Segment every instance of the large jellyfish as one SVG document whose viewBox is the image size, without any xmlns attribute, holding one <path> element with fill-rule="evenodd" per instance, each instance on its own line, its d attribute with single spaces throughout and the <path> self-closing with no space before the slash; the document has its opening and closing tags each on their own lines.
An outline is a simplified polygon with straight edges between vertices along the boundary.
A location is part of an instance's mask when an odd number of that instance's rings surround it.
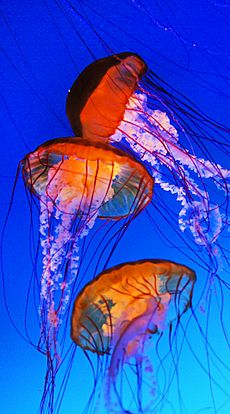
<svg viewBox="0 0 230 414">
<path fill-rule="evenodd" d="M 80 242 L 93 226 L 97 217 L 105 219 L 119 221 L 126 217 L 125 226 L 151 201 L 153 184 L 153 180 L 143 166 L 133 158 L 107 144 L 99 143 L 90 144 L 89 140 L 76 138 L 65 138 L 52 140 L 42 145 L 36 150 L 26 156 L 22 162 L 22 169 L 24 181 L 31 193 L 39 200 L 40 216 L 40 240 L 43 259 L 43 267 L 40 284 L 40 303 L 39 307 L 41 331 L 39 343 L 39 348 L 46 353 L 48 359 L 46 385 L 44 395 L 50 395 L 48 405 L 52 413 L 52 404 L 53 392 L 47 392 L 47 388 L 52 390 L 50 377 L 53 382 L 61 360 L 60 326 L 68 313 L 68 307 L 74 290 L 79 282 L 78 278 L 79 264 L 83 259 L 83 255 L 80 249 Z M 116 230 L 116 241 L 120 230 Z M 41 404 L 46 404 L 45 396 Z"/>
<path fill-rule="evenodd" d="M 95 411 L 99 413 L 103 405 L 98 399 L 104 401 L 108 413 L 157 413 L 167 399 L 167 389 L 160 391 L 160 385 L 157 381 L 157 370 L 161 370 L 164 364 L 163 360 L 158 360 L 156 367 L 153 363 L 154 346 L 159 342 L 163 332 L 174 324 L 178 330 L 181 317 L 191 305 L 194 285 L 196 278 L 195 273 L 187 267 L 173 262 L 162 260 L 142 260 L 135 262 L 125 263 L 106 270 L 90 283 L 86 285 L 76 298 L 72 315 L 71 334 L 72 339 L 84 350 L 96 353 L 100 361 L 98 371 L 95 378 L 95 387 L 94 392 L 97 396 L 94 400 L 96 407 Z M 150 398 L 146 403 L 146 387 Z M 172 343 L 176 339 L 171 336 Z"/>
</svg>

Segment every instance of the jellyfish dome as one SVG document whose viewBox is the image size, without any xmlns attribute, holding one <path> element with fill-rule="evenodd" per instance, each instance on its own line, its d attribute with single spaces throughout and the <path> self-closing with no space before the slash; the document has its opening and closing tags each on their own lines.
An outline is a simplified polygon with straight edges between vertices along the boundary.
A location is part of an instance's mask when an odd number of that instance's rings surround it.
<svg viewBox="0 0 230 414">
<path fill-rule="evenodd" d="M 108 140 L 116 132 L 117 128 L 124 116 L 124 113 L 130 97 L 137 88 L 137 83 L 147 69 L 147 65 L 141 57 L 130 52 L 125 52 L 98 60 L 89 65 L 79 76 L 71 88 L 67 97 L 66 106 L 66 110 L 69 121 L 75 134 L 88 139 L 99 139 Z"/>
<path fill-rule="evenodd" d="M 175 320 L 175 324 L 191 305 L 193 290 L 196 279 L 195 273 L 186 266 L 165 260 L 143 260 L 135 262 L 125 263 L 109 269 L 103 272 L 83 288 L 76 298 L 72 314 L 71 337 L 83 350 L 88 350 L 100 356 L 111 356 L 103 379 L 106 392 L 104 396 L 107 403 L 108 412 L 150 412 L 145 410 L 140 399 L 142 383 L 145 379 L 138 375 L 145 364 L 147 371 L 152 371 L 151 361 L 145 354 L 149 337 L 161 335 Z M 133 411 L 125 408 L 123 397 L 124 390 L 122 386 L 125 379 L 124 369 L 126 364 L 138 367 L 137 378 L 137 395 L 133 397 L 134 404 Z M 151 392 L 152 383 L 149 390 Z M 129 401 L 129 406 L 133 405 Z"/>
<path fill-rule="evenodd" d="M 64 213 L 76 216 L 87 216 L 86 223 L 96 215 L 102 218 L 118 219 L 140 212 L 150 201 L 152 197 L 153 180 L 144 167 L 132 157 L 113 147 L 99 142 L 91 144 L 87 139 L 72 138 L 55 139 L 43 144 L 36 150 L 26 156 L 22 163 L 24 180 L 30 191 L 38 197 L 40 201 L 51 209 L 56 209 L 60 214 Z"/>
</svg>

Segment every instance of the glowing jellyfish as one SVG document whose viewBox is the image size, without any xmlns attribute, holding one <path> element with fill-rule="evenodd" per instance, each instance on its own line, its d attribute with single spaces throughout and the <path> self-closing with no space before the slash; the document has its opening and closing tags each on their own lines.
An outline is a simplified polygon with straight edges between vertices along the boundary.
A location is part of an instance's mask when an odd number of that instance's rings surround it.
<svg viewBox="0 0 230 414">
<path fill-rule="evenodd" d="M 126 263 L 106 270 L 85 286 L 76 298 L 72 315 L 71 337 L 83 350 L 92 352 L 97 354 L 103 367 L 103 358 L 106 360 L 104 366 L 99 373 L 102 377 L 95 380 L 100 382 L 99 390 L 96 383 L 94 392 L 98 392 L 105 404 L 109 413 L 128 413 L 155 412 L 157 406 L 167 395 L 159 395 L 154 380 L 154 376 L 157 382 L 157 368 L 153 364 L 149 355 L 150 348 L 153 357 L 154 351 L 154 344 L 166 329 L 173 324 L 178 325 L 181 317 L 192 304 L 192 297 L 196 276 L 194 272 L 186 266 L 165 260 L 142 260 L 135 262 Z M 146 396 L 142 397 L 145 386 L 151 396 L 147 406 L 143 400 Z M 127 377 L 127 365 L 132 375 Z M 101 392 L 100 386 L 104 391 L 104 396 Z"/>
<path fill-rule="evenodd" d="M 81 255 L 80 246 L 82 238 L 87 235 L 94 224 L 97 217 L 109 220 L 121 221 L 121 232 L 123 226 L 128 224 L 150 201 L 152 196 L 153 180 L 143 166 L 133 158 L 125 153 L 107 144 L 97 143 L 90 144 L 88 140 L 77 138 L 63 138 L 47 142 L 25 157 L 22 163 L 22 169 L 24 181 L 30 192 L 39 200 L 40 216 L 40 239 L 43 261 L 43 268 L 40 285 L 40 309 L 41 337 L 39 343 L 39 347 L 46 352 L 48 361 L 48 377 L 55 377 L 54 373 L 58 368 L 60 361 L 60 327 L 66 315 L 68 316 L 68 306 L 76 286 L 79 268 L 83 259 Z M 46 380 L 45 395 L 51 384 Z M 115 230 L 117 238 L 119 230 Z M 53 396 L 52 391 L 49 395 Z M 122 222 L 125 217 L 126 221 Z"/>
<path fill-rule="evenodd" d="M 67 115 L 73 130 L 76 136 L 84 136 L 84 138 L 92 140 L 99 139 L 106 141 L 110 140 L 110 138 L 116 131 L 121 121 L 124 117 L 124 113 L 130 97 L 134 92 L 137 87 L 137 83 L 148 68 L 141 57 L 130 52 L 126 52 L 95 61 L 84 70 L 79 76 L 71 88 L 67 97 L 66 106 Z"/>
</svg>

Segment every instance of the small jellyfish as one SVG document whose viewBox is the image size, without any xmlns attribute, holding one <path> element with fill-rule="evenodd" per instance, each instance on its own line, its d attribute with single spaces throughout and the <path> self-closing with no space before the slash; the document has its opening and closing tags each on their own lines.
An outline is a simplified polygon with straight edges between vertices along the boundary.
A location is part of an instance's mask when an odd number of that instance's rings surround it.
<svg viewBox="0 0 230 414">
<path fill-rule="evenodd" d="M 85 351 L 96 353 L 101 360 L 105 359 L 105 367 L 101 369 L 100 387 L 105 391 L 101 396 L 109 413 L 134 413 L 149 412 L 149 404 L 157 404 L 162 397 L 157 395 L 157 386 L 153 380 L 155 369 L 148 355 L 149 339 L 154 338 L 151 342 L 151 349 L 156 343 L 157 337 L 174 324 L 178 324 L 181 317 L 192 304 L 192 297 L 196 276 L 194 272 L 186 266 L 165 260 L 142 260 L 134 262 L 126 263 L 111 268 L 101 273 L 92 281 L 86 285 L 76 298 L 72 315 L 71 334 L 72 340 Z M 148 378 L 148 374 L 151 374 L 151 379 L 148 385 L 148 391 L 151 396 L 147 406 L 142 398 L 144 388 Z M 131 375 L 128 380 L 126 369 L 128 365 Z M 95 385 L 95 392 L 100 392 Z"/>
</svg>

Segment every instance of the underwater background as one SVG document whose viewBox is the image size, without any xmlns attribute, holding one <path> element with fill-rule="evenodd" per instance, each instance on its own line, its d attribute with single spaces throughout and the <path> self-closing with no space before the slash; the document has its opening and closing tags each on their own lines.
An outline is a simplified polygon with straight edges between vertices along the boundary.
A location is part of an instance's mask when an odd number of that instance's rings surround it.
<svg viewBox="0 0 230 414">
<path fill-rule="evenodd" d="M 31 233 L 38 231 L 38 221 L 31 227 L 31 212 L 21 175 L 14 185 L 18 164 L 24 156 L 45 141 L 59 137 L 72 136 L 72 132 L 65 113 L 65 102 L 68 91 L 79 73 L 94 60 L 116 53 L 127 51 L 138 53 L 153 71 L 190 100 L 204 113 L 217 122 L 229 125 L 229 31 L 230 5 L 227 1 L 198 0 L 188 1 L 88 0 L 8 1 L 2 0 L 0 7 L 1 54 L 0 103 L 1 147 L 0 180 L 1 233 L 7 217 L 2 246 L 2 259 L 8 307 L 19 332 L 25 332 L 25 314 L 27 314 L 27 327 L 35 343 L 39 334 L 35 309 L 31 306 L 27 313 L 27 295 L 33 264 L 31 241 Z M 181 242 L 180 236 L 163 220 L 151 226 L 144 210 L 131 224 L 110 259 L 109 266 L 129 261 L 150 258 L 166 259 L 182 263 L 192 268 L 198 274 L 193 301 L 197 319 L 202 327 L 202 334 L 194 319 L 189 320 L 189 312 L 184 317 L 183 323 L 186 330 L 186 341 L 183 341 L 183 329 L 178 333 L 179 353 L 176 370 L 168 392 L 166 406 L 155 412 L 183 414 L 208 413 L 228 414 L 230 410 L 229 349 L 226 338 L 230 308 L 228 290 L 218 291 L 219 297 L 209 305 L 204 303 L 204 312 L 197 306 L 206 278 L 206 274 L 193 252 Z M 0 411 L 5 414 L 37 414 L 43 389 L 45 370 L 45 357 L 22 338 L 10 322 L 1 288 L 1 339 L 0 343 L 1 363 L 0 377 L 1 399 Z M 82 413 L 93 387 L 92 370 L 80 347 L 75 354 L 59 414 Z M 225 168 L 229 167 L 229 159 L 226 154 L 213 148 L 211 141 L 209 149 L 214 160 Z M 166 194 L 165 203 L 176 209 L 176 202 Z M 224 249 L 229 252 L 229 240 L 226 236 L 223 242 Z M 89 273 L 81 287 L 92 278 Z M 67 338 L 70 331 L 70 322 L 66 329 Z M 165 348 L 169 344 L 166 330 Z M 226 149 L 230 146 L 226 135 Z"/>
</svg>

